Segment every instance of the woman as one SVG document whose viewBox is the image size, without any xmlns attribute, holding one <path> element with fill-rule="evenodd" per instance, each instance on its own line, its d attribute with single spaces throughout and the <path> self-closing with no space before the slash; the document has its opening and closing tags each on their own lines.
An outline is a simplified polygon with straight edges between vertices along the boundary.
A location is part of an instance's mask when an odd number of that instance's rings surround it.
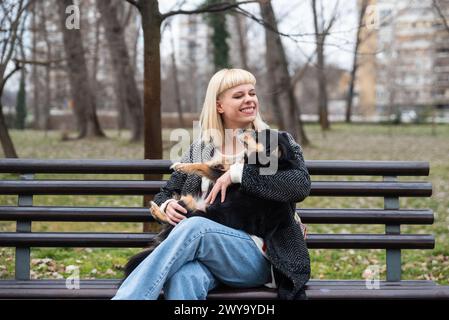
<svg viewBox="0 0 449 320">
<path fill-rule="evenodd" d="M 258 131 L 268 128 L 260 116 L 258 99 L 255 90 L 256 79 L 250 72 L 240 69 L 222 69 L 210 79 L 200 119 L 201 129 L 200 136 L 190 147 L 180 162 L 197 162 L 209 160 L 219 152 L 234 158 L 234 162 L 229 171 L 222 175 L 211 188 L 206 179 L 202 179 L 198 176 L 174 172 L 168 182 L 155 197 L 153 201 L 160 206 L 175 227 L 169 235 L 126 279 L 118 290 L 114 299 L 157 299 L 162 289 L 166 299 L 205 299 L 209 291 L 221 283 L 235 287 L 254 287 L 264 285 L 277 288 L 279 299 L 305 299 L 304 286 L 310 275 L 310 265 L 309 256 L 300 225 L 295 214 L 295 203 L 301 201 L 308 196 L 310 189 L 310 178 L 304 163 L 301 147 L 288 135 L 291 147 L 301 164 L 293 170 L 278 171 L 272 175 L 260 175 L 257 166 L 249 164 L 240 164 L 238 160 L 243 156 L 242 147 L 235 135 L 241 129 L 252 128 Z M 239 183 L 243 191 L 258 197 L 290 203 L 290 223 L 279 229 L 268 239 L 262 239 L 239 230 L 233 229 L 201 217 L 185 218 L 186 210 L 172 199 L 173 193 L 184 194 L 198 193 L 208 203 L 212 203 L 218 195 L 224 202 L 227 188 L 233 183 Z"/>
</svg>

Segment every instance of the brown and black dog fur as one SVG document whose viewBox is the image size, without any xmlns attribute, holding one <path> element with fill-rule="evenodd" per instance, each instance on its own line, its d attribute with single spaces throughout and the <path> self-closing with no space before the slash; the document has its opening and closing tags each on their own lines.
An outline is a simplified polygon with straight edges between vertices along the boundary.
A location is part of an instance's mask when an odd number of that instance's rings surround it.
<svg viewBox="0 0 449 320">
<path fill-rule="evenodd" d="M 221 196 L 217 196 L 212 204 L 205 206 L 192 195 L 174 196 L 180 205 L 187 209 L 186 217 L 201 216 L 232 228 L 243 230 L 249 234 L 264 238 L 275 231 L 286 220 L 289 209 L 290 203 L 263 199 L 248 194 L 242 191 L 239 184 L 232 184 L 227 188 L 225 201 L 221 204 Z M 244 132 L 239 136 L 245 147 L 245 162 L 260 167 L 268 167 L 268 160 L 277 159 L 277 170 L 288 170 L 298 166 L 298 160 L 289 145 L 288 137 L 279 131 L 267 129 L 256 133 L 256 140 L 250 133 Z M 125 267 L 125 278 L 167 237 L 175 226 L 169 224 L 165 214 L 156 203 L 151 202 L 150 211 L 154 218 L 163 223 L 167 223 L 166 227 L 152 239 L 145 250 L 130 258 Z M 171 167 L 175 170 L 188 174 L 196 174 L 209 178 L 213 183 L 231 167 L 224 159 L 214 159 L 208 162 L 200 163 L 176 163 Z M 270 141 L 277 141 L 277 147 L 271 148 Z M 272 135 L 277 135 L 277 138 Z"/>
</svg>

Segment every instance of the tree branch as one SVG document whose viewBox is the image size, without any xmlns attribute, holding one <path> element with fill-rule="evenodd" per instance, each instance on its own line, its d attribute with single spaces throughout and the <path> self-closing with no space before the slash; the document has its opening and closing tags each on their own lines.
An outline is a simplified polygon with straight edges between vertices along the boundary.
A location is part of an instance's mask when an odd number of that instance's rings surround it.
<svg viewBox="0 0 449 320">
<path fill-rule="evenodd" d="M 44 61 L 35 60 L 21 59 L 13 59 L 16 63 L 23 64 L 29 64 L 45 66 L 49 66 L 49 65 L 62 62 L 66 60 L 65 58 L 61 58 L 61 59 L 50 60 Z"/>
<path fill-rule="evenodd" d="M 135 7 L 140 10 L 140 7 L 137 1 L 135 0 L 124 0 Z"/>
<path fill-rule="evenodd" d="M 324 36 L 328 35 L 329 32 L 333 25 L 337 19 L 338 13 L 339 0 L 336 3 L 332 14 L 331 19 L 328 24 L 328 25 L 324 31 Z"/>
<path fill-rule="evenodd" d="M 207 5 L 199 8 L 195 10 L 178 10 L 170 11 L 166 13 L 161 15 L 161 21 L 171 16 L 179 14 L 192 14 L 207 13 L 220 12 L 236 8 L 240 7 L 239 6 L 239 5 L 251 3 L 257 3 L 260 1 L 258 0 L 250 0 L 246 1 L 242 1 L 234 3 L 229 2 L 225 2 Z"/>
<path fill-rule="evenodd" d="M 449 32 L 449 24 L 448 19 L 444 14 L 441 8 L 438 0 L 433 0 L 432 2 L 435 9 L 443 22 L 444 25 L 446 30 Z"/>
<path fill-rule="evenodd" d="M 5 85 L 8 80 L 14 73 L 22 68 L 19 63 L 16 62 L 15 67 L 15 68 L 8 73 L 2 80 L 2 81 L 0 85 L 0 96 L 2 96 L 3 90 Z"/>
</svg>

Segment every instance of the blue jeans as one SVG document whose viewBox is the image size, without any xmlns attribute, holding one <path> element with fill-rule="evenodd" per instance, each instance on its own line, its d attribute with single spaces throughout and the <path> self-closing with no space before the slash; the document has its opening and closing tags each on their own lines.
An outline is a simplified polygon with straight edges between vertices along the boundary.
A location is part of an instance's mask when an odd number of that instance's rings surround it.
<svg viewBox="0 0 449 320">
<path fill-rule="evenodd" d="M 255 243 L 248 234 L 243 231 L 230 228 L 202 217 L 193 217 L 180 221 L 169 235 L 129 276 L 123 283 L 113 299 L 142 300 L 154 300 L 158 298 L 163 288 L 165 299 L 176 300 L 205 300 L 208 292 L 221 283 L 235 287 L 252 287 L 262 285 L 270 281 L 271 273 L 271 264 L 262 254 Z"/>
</svg>

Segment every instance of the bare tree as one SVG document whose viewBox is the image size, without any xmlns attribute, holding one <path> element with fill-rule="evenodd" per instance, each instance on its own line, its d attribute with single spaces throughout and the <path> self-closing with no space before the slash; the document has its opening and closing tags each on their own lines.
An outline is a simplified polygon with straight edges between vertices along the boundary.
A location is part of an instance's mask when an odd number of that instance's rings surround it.
<svg viewBox="0 0 449 320">
<path fill-rule="evenodd" d="M 270 1 L 260 1 L 261 14 L 266 26 L 265 30 L 266 50 L 266 62 L 268 70 L 267 74 L 269 78 L 273 92 L 271 101 L 275 118 L 279 128 L 288 131 L 303 145 L 308 145 L 309 143 L 302 124 L 299 107 L 295 98 L 290 76 L 288 70 L 288 64 L 285 52 L 282 43 L 280 35 L 277 29 L 277 24 L 274 12 Z"/>
<path fill-rule="evenodd" d="M 117 7 L 120 3 L 107 0 L 97 0 L 97 7 L 101 15 L 109 48 L 110 53 L 112 60 L 118 94 L 120 103 L 124 103 L 125 108 L 129 115 L 131 130 L 131 141 L 139 141 L 142 137 L 143 122 L 142 119 L 143 110 L 140 95 L 134 75 L 132 63 L 128 53 L 124 33 L 124 29 L 118 18 L 118 9 Z"/>
<path fill-rule="evenodd" d="M 331 16 L 327 22 L 324 18 L 324 12 L 323 3 L 320 2 L 321 7 L 320 12 L 318 12 L 316 0 L 311 0 L 316 42 L 317 63 L 316 65 L 318 69 L 317 78 L 319 92 L 318 99 L 318 107 L 319 121 L 322 129 L 326 130 L 330 128 L 330 125 L 328 117 L 328 100 L 325 69 L 325 56 L 324 51 L 326 38 L 337 18 L 337 9 L 340 1 L 337 1 L 332 12 Z"/>
<path fill-rule="evenodd" d="M 51 96 L 51 69 L 49 65 L 45 69 L 45 93 L 43 101 L 43 104 L 40 109 L 42 113 L 40 118 L 42 123 L 38 126 L 44 129 L 46 133 L 49 129 L 50 120 Z M 52 45 L 49 36 L 46 24 L 48 14 L 46 12 L 45 8 L 42 8 L 42 20 L 41 25 L 42 23 L 41 29 L 46 46 L 46 57 L 47 61 L 51 61 L 53 59 L 52 50 Z"/>
<path fill-rule="evenodd" d="M 80 30 L 76 28 L 70 29 L 66 26 L 66 8 L 74 5 L 73 0 L 56 0 L 59 9 L 60 23 L 63 36 L 64 48 L 67 61 L 67 72 L 70 84 L 72 97 L 74 102 L 74 110 L 77 122 L 78 132 L 79 130 L 78 138 L 91 137 L 104 137 L 105 135 L 101 129 L 96 112 L 96 108 L 94 96 L 90 82 L 91 79 L 88 74 L 82 37 Z"/>
<path fill-rule="evenodd" d="M 6 158 L 17 158 L 18 156 L 7 128 L 6 120 L 3 113 L 3 108 L 1 98 L 6 84 L 13 74 L 22 68 L 21 64 L 16 61 L 14 68 L 7 73 L 7 67 L 14 55 L 18 38 L 18 29 L 26 9 L 27 9 L 33 0 L 26 2 L 22 0 L 17 1 L 1 1 L 0 3 L 2 32 L 0 34 L 1 38 L 0 39 L 0 141 Z"/>
<path fill-rule="evenodd" d="M 235 8 L 242 4 L 256 2 L 255 0 L 249 1 L 243 1 L 235 3 L 220 3 L 204 6 L 194 10 L 172 10 L 166 13 L 161 13 L 159 9 L 159 5 L 157 0 L 125 0 L 138 9 L 141 15 L 142 26 L 144 42 L 144 140 L 144 157 L 147 159 L 158 159 L 162 157 L 161 115 L 161 66 L 160 55 L 161 25 L 164 20 L 172 16 L 180 14 L 198 14 L 210 12 L 219 12 Z"/>
<path fill-rule="evenodd" d="M 243 68 L 247 70 L 249 69 L 247 53 L 247 46 L 246 31 L 247 33 L 246 26 L 246 22 L 244 18 L 241 14 L 234 13 L 233 15 L 237 33 L 239 45 L 239 52 L 240 58 L 242 65 Z"/>
<path fill-rule="evenodd" d="M 441 20 L 446 30 L 449 32 L 449 18 L 448 14 L 449 6 L 449 1 L 447 0 L 432 0 L 432 3 L 433 7 L 437 13 Z"/>
<path fill-rule="evenodd" d="M 171 28 L 171 24 L 166 25 L 170 28 L 171 38 L 171 65 L 173 80 L 174 92 L 177 109 L 179 122 L 181 127 L 184 127 L 183 110 L 182 100 L 181 97 L 179 81 L 177 64 L 174 40 L 174 36 Z"/>
<path fill-rule="evenodd" d="M 33 96 L 32 100 L 33 102 L 34 124 L 33 124 L 35 129 L 39 129 L 40 120 L 41 114 L 39 106 L 39 100 L 40 96 L 38 88 L 39 77 L 38 74 L 37 65 L 32 65 L 31 78 L 33 89 Z M 31 55 L 32 60 L 37 60 L 37 14 L 38 16 L 37 7 L 36 1 L 31 7 L 32 14 L 31 19 L 32 42 L 32 46 Z"/>
<path fill-rule="evenodd" d="M 363 22 L 365 14 L 368 4 L 369 0 L 363 0 L 360 4 L 360 9 L 358 18 L 358 22 L 356 39 L 353 56 L 353 62 L 351 72 L 351 76 L 347 95 L 346 104 L 346 110 L 345 119 L 347 123 L 351 122 L 352 109 L 353 105 L 354 89 L 355 79 L 358 67 L 358 62 L 359 48 L 362 41 L 362 29 L 364 26 Z"/>
</svg>

